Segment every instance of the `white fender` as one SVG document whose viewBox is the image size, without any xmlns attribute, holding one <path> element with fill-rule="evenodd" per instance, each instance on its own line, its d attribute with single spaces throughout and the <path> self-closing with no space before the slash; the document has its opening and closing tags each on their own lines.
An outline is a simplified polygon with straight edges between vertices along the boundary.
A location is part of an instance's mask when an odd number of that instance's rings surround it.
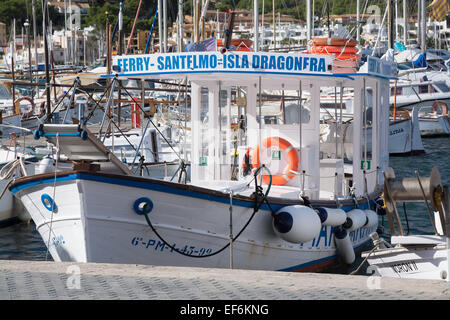
<svg viewBox="0 0 450 320">
<path fill-rule="evenodd" d="M 54 160 L 49 157 L 44 157 L 39 163 L 38 167 L 36 169 L 36 174 L 38 174 L 52 172 L 54 171 Z"/>
<path fill-rule="evenodd" d="M 320 207 L 316 209 L 316 211 L 323 225 L 330 226 L 335 226 L 333 227 L 339 226 L 345 223 L 347 218 L 347 216 L 344 210 L 337 208 L 328 208 Z"/>
<path fill-rule="evenodd" d="M 337 229 L 335 232 L 335 242 L 337 250 L 343 261 L 348 264 L 352 264 L 355 260 L 355 254 L 348 232 L 342 229 Z"/>
<path fill-rule="evenodd" d="M 366 214 L 367 219 L 366 224 L 362 227 L 366 228 L 370 228 L 374 226 L 378 225 L 378 216 L 376 212 L 372 210 L 364 210 L 364 211 Z"/>
<path fill-rule="evenodd" d="M 362 227 L 366 224 L 366 220 L 367 220 L 366 214 L 363 210 L 357 209 L 352 209 L 351 211 L 347 212 L 347 219 L 344 225 L 343 226 L 346 230 L 350 232 L 358 229 Z"/>
<path fill-rule="evenodd" d="M 300 205 L 296 205 L 292 206 L 286 206 L 277 211 L 272 222 L 274 232 L 279 237 L 286 241 L 293 243 L 303 243 L 313 239 L 319 235 L 321 228 L 321 221 L 317 213 L 312 208 Z"/>
</svg>

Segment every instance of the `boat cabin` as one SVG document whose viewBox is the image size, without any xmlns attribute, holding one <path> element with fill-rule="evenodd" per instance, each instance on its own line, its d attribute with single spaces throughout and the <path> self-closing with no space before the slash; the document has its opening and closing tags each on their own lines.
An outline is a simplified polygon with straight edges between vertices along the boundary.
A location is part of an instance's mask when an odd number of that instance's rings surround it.
<svg viewBox="0 0 450 320">
<path fill-rule="evenodd" d="M 379 191 L 383 183 L 383 172 L 388 166 L 388 142 L 390 79 L 395 79 L 397 70 L 394 63 L 371 57 L 358 73 L 333 73 L 333 60 L 332 56 L 291 53 L 244 52 L 216 52 L 191 52 L 160 54 L 117 56 L 113 62 L 118 73 L 104 76 L 113 79 L 125 79 L 129 78 L 178 80 L 190 84 L 191 101 L 190 118 L 190 157 L 190 173 L 190 184 L 218 190 L 235 190 L 248 184 L 257 168 L 265 166 L 261 171 L 263 186 L 271 185 L 271 196 L 296 199 L 307 197 L 311 199 L 337 200 L 354 196 L 360 198 Z M 354 91 L 352 133 L 346 132 L 342 124 L 345 120 L 338 109 L 334 120 L 337 125 L 334 134 L 334 152 L 324 154 L 321 150 L 321 92 L 344 92 L 348 90 Z M 264 95 L 272 91 L 289 92 L 293 106 L 290 111 L 290 121 L 264 121 L 268 117 L 263 115 Z M 353 151 L 352 159 L 348 159 L 344 153 L 344 140 Z M 368 135 L 368 100 L 371 108 L 371 126 L 372 134 Z M 345 174 L 344 167 L 350 168 L 351 174 Z M 345 137 L 352 136 L 351 144 Z M 368 99 L 368 91 L 372 93 Z"/>
</svg>

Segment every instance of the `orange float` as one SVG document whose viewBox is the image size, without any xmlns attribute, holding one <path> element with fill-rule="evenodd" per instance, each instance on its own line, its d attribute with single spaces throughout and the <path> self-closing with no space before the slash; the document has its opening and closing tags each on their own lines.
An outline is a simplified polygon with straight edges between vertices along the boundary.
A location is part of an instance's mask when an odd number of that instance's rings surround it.
<svg viewBox="0 0 450 320">
<path fill-rule="evenodd" d="M 337 46 L 315 46 L 310 48 L 311 53 L 324 54 L 330 53 L 343 54 L 353 55 L 357 53 L 358 51 L 359 50 L 355 47 Z"/>
<path fill-rule="evenodd" d="M 328 38 L 313 38 L 309 41 L 311 42 L 313 46 L 338 46 L 355 47 L 358 43 L 358 42 L 352 39 L 340 38 L 330 38 L 326 37 Z"/>
<path fill-rule="evenodd" d="M 295 148 L 286 140 L 282 138 L 278 137 L 269 137 L 264 139 L 261 143 L 264 148 L 269 148 L 273 146 L 277 146 L 287 155 L 288 159 L 288 165 L 281 174 L 277 175 L 272 175 L 272 185 L 284 185 L 296 175 L 291 172 L 297 172 L 299 165 L 299 157 L 297 152 Z M 260 167 L 259 148 L 258 144 L 252 151 L 252 167 L 256 169 Z M 270 179 L 268 175 L 263 175 L 263 183 L 268 184 Z"/>
</svg>

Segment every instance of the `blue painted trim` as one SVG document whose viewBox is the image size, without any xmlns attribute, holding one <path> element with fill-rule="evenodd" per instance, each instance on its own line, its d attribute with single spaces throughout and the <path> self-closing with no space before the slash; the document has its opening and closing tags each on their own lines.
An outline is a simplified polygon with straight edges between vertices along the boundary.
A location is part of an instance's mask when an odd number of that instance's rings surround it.
<svg viewBox="0 0 450 320">
<path fill-rule="evenodd" d="M 352 76 L 366 76 L 378 78 L 392 80 L 398 80 L 398 77 L 392 77 L 379 75 L 368 73 L 349 73 L 345 75 Z"/>
<path fill-rule="evenodd" d="M 221 197 L 194 191 L 189 191 L 174 187 L 162 185 L 145 181 L 139 181 L 102 176 L 92 175 L 84 172 L 68 174 L 67 176 L 57 177 L 55 181 L 62 182 L 60 181 L 86 180 L 137 188 L 185 196 L 216 202 L 229 204 L 229 197 Z M 55 178 L 44 178 L 18 185 L 10 189 L 13 194 L 15 194 L 22 190 L 39 185 L 44 184 L 54 183 Z M 254 203 L 249 201 L 233 200 L 233 205 L 242 207 L 253 208 Z M 271 208 L 276 211 L 285 206 L 271 203 Z M 353 210 L 355 206 L 346 206 L 341 208 L 345 211 Z M 368 207 L 367 202 L 359 205 L 359 209 L 367 209 Z M 267 204 L 263 204 L 261 210 L 271 211 Z"/>
<path fill-rule="evenodd" d="M 126 73 L 118 74 L 119 73 L 108 75 L 101 75 L 100 77 L 104 78 L 123 77 L 143 76 L 148 75 L 154 75 L 177 74 L 183 74 L 190 73 L 188 74 L 207 73 L 230 73 L 251 74 L 257 74 L 261 75 L 268 74 L 276 74 L 288 76 L 290 75 L 295 76 L 306 76 L 327 77 L 346 78 L 351 80 L 355 79 L 347 74 L 320 74 L 298 73 L 272 72 L 270 71 L 242 71 L 220 70 L 197 71 L 191 70 L 193 71 L 164 72 L 150 72 L 142 73 L 124 74 Z"/>
<path fill-rule="evenodd" d="M 10 189 L 13 194 L 15 194 L 20 191 L 24 189 L 32 187 L 43 184 L 51 183 L 55 181 L 55 179 L 53 178 L 50 178 L 46 179 L 38 179 L 34 181 L 31 181 L 27 183 L 21 184 L 17 186 Z M 76 180 L 77 178 L 76 174 L 72 174 L 65 176 L 61 177 L 57 177 L 56 181 L 60 182 L 63 181 L 67 181 Z"/>
<path fill-rule="evenodd" d="M 65 133 L 49 134 L 44 134 L 45 137 L 57 137 L 55 136 L 64 137 L 77 137 L 81 135 L 81 134 L 82 133 L 78 132 L 73 134 L 68 133 L 64 134 Z"/>
<path fill-rule="evenodd" d="M 339 255 L 335 255 L 329 256 L 324 258 L 315 260 L 305 263 L 282 269 L 277 270 L 279 271 L 293 271 L 307 267 L 316 264 L 332 260 L 339 258 Z M 361 244 L 355 247 L 354 248 L 355 251 L 367 245 L 371 240 L 369 239 L 367 240 Z"/>
</svg>

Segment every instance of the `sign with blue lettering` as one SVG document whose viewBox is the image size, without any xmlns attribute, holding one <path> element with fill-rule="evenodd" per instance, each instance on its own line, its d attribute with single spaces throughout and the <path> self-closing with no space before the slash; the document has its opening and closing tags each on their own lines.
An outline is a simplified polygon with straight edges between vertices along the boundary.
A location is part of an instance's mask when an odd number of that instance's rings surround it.
<svg viewBox="0 0 450 320">
<path fill-rule="evenodd" d="M 324 55 L 294 54 L 273 53 L 259 52 L 255 53 L 249 52 L 228 52 L 223 54 L 218 52 L 185 52 L 181 53 L 157 54 L 119 56 L 113 58 L 113 70 L 120 76 L 155 75 L 177 73 L 188 73 L 229 72 L 252 73 L 301 74 L 328 75 L 332 74 L 332 61 L 331 57 Z"/>
</svg>

